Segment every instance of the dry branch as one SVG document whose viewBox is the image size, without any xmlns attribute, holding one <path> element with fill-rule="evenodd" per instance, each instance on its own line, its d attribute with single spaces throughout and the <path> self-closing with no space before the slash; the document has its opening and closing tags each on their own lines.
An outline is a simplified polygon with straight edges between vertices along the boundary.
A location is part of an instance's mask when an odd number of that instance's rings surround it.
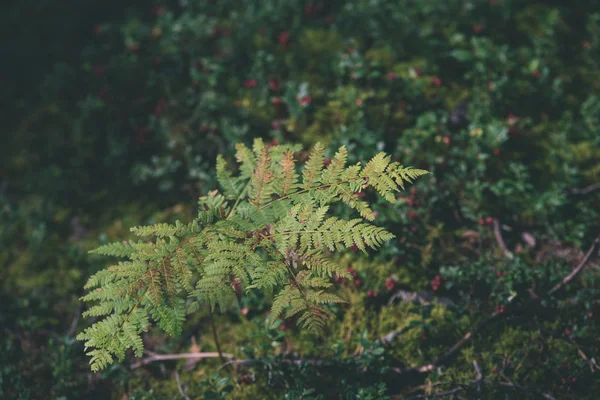
<svg viewBox="0 0 600 400">
<path fill-rule="evenodd" d="M 570 274 L 565 277 L 547 293 L 551 295 L 558 291 L 568 284 L 572 280 L 582 271 L 585 265 L 594 251 L 597 245 L 600 244 L 600 235 L 598 235 L 592 244 L 590 248 L 576 268 L 574 268 Z"/>
<path fill-rule="evenodd" d="M 218 352 L 206 352 L 190 353 L 168 354 L 158 354 L 146 351 L 145 353 L 150 354 L 150 356 L 142 359 L 132 364 L 130 368 L 134 369 L 152 362 L 156 361 L 160 361 L 182 359 L 191 359 L 214 358 L 220 358 L 221 356 L 224 358 L 233 359 L 234 356 L 232 354 L 224 353 L 220 356 Z"/>
<path fill-rule="evenodd" d="M 513 258 L 513 254 L 510 252 L 506 246 L 501 233 L 500 226 L 498 219 L 494 219 L 493 222 L 493 228 L 495 237 L 497 242 L 499 246 L 502 250 L 505 257 L 511 259 Z"/>
</svg>

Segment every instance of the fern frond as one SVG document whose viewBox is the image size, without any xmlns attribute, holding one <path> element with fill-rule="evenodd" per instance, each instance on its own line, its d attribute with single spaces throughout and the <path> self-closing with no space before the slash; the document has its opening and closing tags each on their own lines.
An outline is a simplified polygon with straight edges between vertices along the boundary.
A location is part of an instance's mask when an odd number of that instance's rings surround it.
<svg viewBox="0 0 600 400">
<path fill-rule="evenodd" d="M 166 237 L 178 235 L 182 233 L 182 229 L 167 223 L 157 223 L 157 224 L 149 226 L 131 227 L 130 230 L 134 235 L 141 237 L 155 236 L 158 237 Z"/>
<path fill-rule="evenodd" d="M 233 174 L 222 156 L 217 157 L 217 176 L 223 192 L 214 191 L 198 199 L 198 216 L 187 224 L 177 221 L 173 224 L 162 223 L 131 228 L 133 235 L 153 239 L 102 245 L 91 253 L 126 259 L 91 276 L 85 286 L 88 291 L 80 300 L 92 303 L 83 316 L 101 318 L 76 337 L 84 341 L 92 370 L 97 371 L 124 357 L 130 348 L 137 357 L 143 353 L 142 333 L 148 330 L 152 321 L 170 335 L 180 335 L 186 314 L 185 297 L 191 297 L 190 312 L 207 303 L 213 312 L 218 308 L 225 309 L 245 292 L 258 289 L 273 293 L 272 322 L 281 316 L 295 317 L 299 326 L 315 332 L 321 331 L 332 314 L 327 305 L 345 301 L 333 292 L 331 276 L 351 278 L 347 270 L 330 259 L 328 253 L 355 246 L 364 251 L 369 247 L 375 249 L 395 236 L 384 229 L 365 222 L 375 219 L 369 203 L 359 198 L 360 191 L 372 186 L 378 194 L 389 201 L 395 200 L 394 193 L 428 171 L 402 166 L 383 153 L 376 155 L 363 168 L 361 164 L 346 166 L 348 153 L 344 146 L 339 149 L 328 166 L 324 167 L 324 147 L 320 144 L 315 145 L 300 175 L 297 171 L 294 156 L 295 147 L 283 146 L 268 147 L 258 138 L 251 149 L 242 144 L 236 145 L 236 159 L 239 164 L 239 174 Z M 357 211 L 361 218 L 345 220 L 328 215 L 337 201 Z"/>
<path fill-rule="evenodd" d="M 291 284 L 287 283 L 282 290 L 278 292 L 274 299 L 271 309 L 271 320 L 274 322 L 284 311 L 287 307 L 296 303 L 301 300 L 301 294 L 298 289 Z"/>
<path fill-rule="evenodd" d="M 228 170 L 227 163 L 222 155 L 218 155 L 216 165 L 216 172 L 219 183 L 223 189 L 225 198 L 229 200 L 234 200 L 238 198 L 241 194 L 243 189 L 244 184 L 242 180 L 238 178 L 233 177 L 232 173 Z"/>
<path fill-rule="evenodd" d="M 324 148 L 321 143 L 317 143 L 310 154 L 309 158 L 305 165 L 304 169 L 302 173 L 303 179 L 302 187 L 305 189 L 309 189 L 314 185 L 320 183 L 320 178 L 321 172 L 323 168 L 324 162 Z"/>
<path fill-rule="evenodd" d="M 91 251 L 88 253 L 108 256 L 123 257 L 127 257 L 131 255 L 135 249 L 131 246 L 128 242 L 124 241 L 120 242 L 109 243 L 101 246 Z"/>
<path fill-rule="evenodd" d="M 327 167 L 322 173 L 321 181 L 325 184 L 334 184 L 340 181 L 341 176 L 344 171 L 348 155 L 346 147 L 342 146 L 335 155 L 331 162 Z"/>
<path fill-rule="evenodd" d="M 298 179 L 299 177 L 295 170 L 295 165 L 294 154 L 292 150 L 289 150 L 284 153 L 279 163 L 281 168 L 280 177 L 274 184 L 274 192 L 281 196 L 286 196 L 290 192 L 292 192 L 296 190 L 298 186 Z"/>
<path fill-rule="evenodd" d="M 274 174 L 271 168 L 271 160 L 269 150 L 263 147 L 257 161 L 257 165 L 251 179 L 248 193 L 249 201 L 258 207 L 268 202 L 274 192 L 273 184 L 274 180 Z"/>
<path fill-rule="evenodd" d="M 256 167 L 256 160 L 255 156 L 252 151 L 243 144 L 236 144 L 236 159 L 240 165 L 241 178 L 245 179 L 249 179 L 252 175 Z"/>
</svg>

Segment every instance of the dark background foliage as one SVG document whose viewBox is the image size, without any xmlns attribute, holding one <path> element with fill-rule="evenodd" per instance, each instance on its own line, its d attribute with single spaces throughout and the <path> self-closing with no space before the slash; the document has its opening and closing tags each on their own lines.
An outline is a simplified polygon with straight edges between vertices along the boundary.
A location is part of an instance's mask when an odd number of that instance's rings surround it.
<svg viewBox="0 0 600 400">
<path fill-rule="evenodd" d="M 2 133 L 0 144 L 0 398 L 28 399 L 47 398 L 337 398 L 352 399 L 409 398 L 450 391 L 460 398 L 537 398 L 594 399 L 597 391 L 600 303 L 597 250 L 593 251 L 583 271 L 562 290 L 545 295 L 581 261 L 599 233 L 600 179 L 600 1 L 442 0 L 262 1 L 191 0 L 166 2 L 12 2 L 1 16 Z M 90 323 L 79 319 L 85 279 L 107 262 L 86 252 L 106 241 L 126 239 L 131 226 L 192 216 L 197 197 L 215 188 L 214 165 L 217 152 L 232 160 L 234 142 L 250 143 L 257 136 L 269 142 L 326 143 L 331 154 L 341 144 L 348 146 L 353 161 L 366 160 L 382 149 L 406 164 L 430 170 L 432 175 L 400 195 L 398 205 L 378 204 L 376 223 L 393 231 L 398 239 L 367 258 L 351 251 L 337 260 L 348 265 L 355 281 L 336 281 L 347 300 L 324 337 L 314 338 L 282 320 L 278 330 L 265 327 L 269 297 L 254 295 L 243 298 L 243 307 L 215 317 L 223 351 L 250 361 L 236 369 L 222 368 L 219 359 L 156 362 L 130 369 L 133 359 L 99 374 L 90 374 L 82 346 L 73 336 Z M 192 314 L 182 337 L 173 339 L 151 331 L 144 340 L 150 352 L 215 351 L 207 311 Z M 428 373 L 410 372 L 410 367 L 430 365 L 489 315 L 496 317 Z M 400 328 L 403 333 L 385 345 L 377 339 Z"/>
</svg>

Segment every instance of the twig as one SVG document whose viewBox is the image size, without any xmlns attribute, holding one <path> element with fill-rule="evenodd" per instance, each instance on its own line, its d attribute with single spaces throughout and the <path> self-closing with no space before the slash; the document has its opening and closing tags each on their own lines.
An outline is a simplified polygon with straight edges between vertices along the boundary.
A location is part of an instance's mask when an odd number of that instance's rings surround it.
<svg viewBox="0 0 600 400">
<path fill-rule="evenodd" d="M 483 392 L 482 387 L 483 375 L 481 370 L 476 360 L 473 360 L 473 365 L 476 371 L 477 377 L 476 384 L 477 382 L 477 391 L 479 396 L 477 397 L 482 398 Z"/>
<path fill-rule="evenodd" d="M 412 372 L 422 373 L 429 372 L 433 370 L 440 365 L 446 362 L 454 356 L 476 333 L 488 324 L 507 312 L 506 310 L 502 311 L 496 311 L 478 323 L 457 342 L 445 353 L 435 359 L 431 363 L 422 366 L 403 369 L 399 368 L 394 368 L 394 371 L 400 374 Z"/>
<path fill-rule="evenodd" d="M 563 288 L 565 286 L 579 274 L 583 269 L 588 260 L 594 251 L 597 245 L 600 244 L 600 235 L 598 235 L 592 244 L 590 248 L 576 268 L 572 270 L 570 274 L 565 277 L 547 293 L 551 295 Z"/>
<path fill-rule="evenodd" d="M 592 184 L 583 188 L 574 188 L 570 190 L 571 193 L 578 194 L 586 194 L 600 189 L 600 183 L 595 183 L 597 184 Z"/>
<path fill-rule="evenodd" d="M 150 363 L 156 361 L 160 361 L 182 359 L 192 359 L 215 358 L 224 358 L 233 359 L 234 356 L 232 354 L 224 353 L 220 354 L 215 352 L 206 352 L 202 353 L 198 352 L 192 353 L 166 354 L 161 354 L 151 353 L 145 352 L 151 355 L 131 365 L 131 368 L 134 369 L 139 367 Z"/>
<path fill-rule="evenodd" d="M 403 334 L 412 328 L 414 328 L 410 326 L 406 326 L 404 327 L 399 329 L 395 331 L 391 332 L 384 336 L 379 339 L 379 343 L 385 345 L 389 344 L 390 343 L 397 337 Z"/>
<path fill-rule="evenodd" d="M 80 318 L 82 306 L 82 303 L 80 302 L 75 313 L 75 315 L 66 334 L 67 337 L 71 337 L 75 332 Z"/>
<path fill-rule="evenodd" d="M 177 386 L 182 397 L 186 400 L 191 400 L 186 394 L 181 385 L 179 377 L 178 371 L 175 371 L 175 375 Z"/>
<path fill-rule="evenodd" d="M 502 250 L 505 257 L 512 259 L 514 255 L 510 252 L 506 246 L 501 233 L 500 228 L 500 224 L 498 220 L 494 218 L 493 223 L 494 235 L 499 246 Z"/>
<path fill-rule="evenodd" d="M 586 356 L 586 355 L 580 347 L 577 347 L 578 353 L 585 362 L 586 360 L 586 362 L 590 368 L 592 373 L 594 373 L 596 368 L 597 368 L 596 364 Z M 576 346 L 577 344 L 573 342 Z"/>
</svg>

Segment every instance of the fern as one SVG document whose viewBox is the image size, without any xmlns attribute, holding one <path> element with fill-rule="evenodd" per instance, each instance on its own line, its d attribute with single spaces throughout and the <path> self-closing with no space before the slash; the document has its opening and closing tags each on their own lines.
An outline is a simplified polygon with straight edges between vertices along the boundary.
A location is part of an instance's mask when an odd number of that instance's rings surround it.
<svg viewBox="0 0 600 400">
<path fill-rule="evenodd" d="M 133 234 L 144 239 L 140 241 L 105 244 L 91 253 L 127 259 L 90 277 L 85 287 L 89 291 L 81 300 L 94 303 L 83 316 L 101 318 L 76 337 L 84 341 L 92 370 L 97 371 L 125 357 L 128 348 L 138 357 L 143 353 L 142 335 L 153 322 L 170 335 L 181 334 L 186 312 L 208 303 L 212 310 L 225 309 L 250 290 L 264 290 L 273 294 L 272 322 L 280 316 L 295 317 L 299 326 L 319 333 L 332 315 L 327 305 L 345 301 L 332 292 L 331 276 L 350 277 L 345 268 L 331 261 L 326 254 L 355 246 L 363 251 L 377 248 L 395 236 L 384 229 L 370 224 L 374 216 L 369 204 L 359 199 L 359 193 L 371 187 L 386 200 L 395 202 L 395 193 L 427 171 L 404 167 L 383 153 L 377 154 L 363 167 L 360 163 L 346 166 L 348 155 L 345 146 L 339 149 L 328 166 L 324 167 L 325 148 L 317 143 L 300 173 L 294 157 L 297 147 L 287 146 L 266 147 L 261 140 L 256 140 L 251 149 L 241 144 L 236 146 L 237 174 L 231 171 L 224 157 L 217 157 L 216 171 L 222 192 L 214 191 L 198 200 L 198 216 L 188 223 L 160 224 L 131 228 Z M 330 205 L 339 201 L 357 211 L 360 217 L 346 221 L 330 215 Z M 191 298 L 191 306 L 186 311 L 185 298 Z"/>
</svg>

